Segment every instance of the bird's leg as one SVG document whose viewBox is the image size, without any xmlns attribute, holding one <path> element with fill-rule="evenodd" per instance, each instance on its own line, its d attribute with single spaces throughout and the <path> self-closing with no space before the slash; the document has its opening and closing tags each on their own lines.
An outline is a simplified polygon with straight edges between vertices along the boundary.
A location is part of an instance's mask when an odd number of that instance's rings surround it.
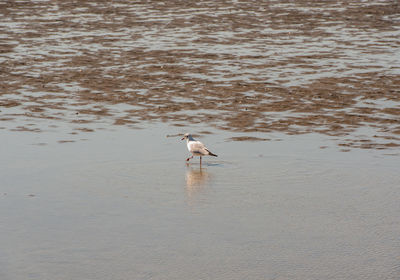
<svg viewBox="0 0 400 280">
<path fill-rule="evenodd" d="M 202 157 L 200 155 L 200 167 L 202 162 Z"/>
<path fill-rule="evenodd" d="M 193 154 L 192 156 L 186 159 L 186 161 L 188 161 L 193 158 Z"/>
</svg>

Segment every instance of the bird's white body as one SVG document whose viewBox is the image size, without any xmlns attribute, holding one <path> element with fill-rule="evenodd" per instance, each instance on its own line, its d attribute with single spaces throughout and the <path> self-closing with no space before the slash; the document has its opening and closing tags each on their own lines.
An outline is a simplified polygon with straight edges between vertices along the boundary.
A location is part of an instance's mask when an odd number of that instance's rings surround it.
<svg viewBox="0 0 400 280">
<path fill-rule="evenodd" d="M 188 139 L 187 143 L 187 147 L 190 153 L 191 153 L 195 156 L 204 156 L 209 154 L 209 151 L 205 148 L 204 144 L 199 141 L 191 141 Z"/>
</svg>

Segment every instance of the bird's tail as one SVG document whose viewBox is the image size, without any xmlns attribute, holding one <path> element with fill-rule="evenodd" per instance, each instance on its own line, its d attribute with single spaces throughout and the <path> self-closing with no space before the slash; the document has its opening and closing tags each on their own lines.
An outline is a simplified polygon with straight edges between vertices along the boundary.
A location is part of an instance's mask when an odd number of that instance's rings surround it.
<svg viewBox="0 0 400 280">
<path fill-rule="evenodd" d="M 210 156 L 214 156 L 217 157 L 217 155 L 212 153 L 213 152 L 208 151 Z"/>
</svg>

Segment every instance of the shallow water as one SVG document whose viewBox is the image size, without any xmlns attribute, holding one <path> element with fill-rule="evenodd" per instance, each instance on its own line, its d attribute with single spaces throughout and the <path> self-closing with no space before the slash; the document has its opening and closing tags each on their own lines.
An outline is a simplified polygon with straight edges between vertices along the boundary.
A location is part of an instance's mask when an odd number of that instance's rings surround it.
<svg viewBox="0 0 400 280">
<path fill-rule="evenodd" d="M 399 263 L 400 244 L 398 234 L 400 227 L 399 212 L 400 184 L 398 156 L 390 156 L 378 150 L 359 150 L 343 153 L 328 139 L 317 135 L 285 136 L 284 141 L 275 141 L 283 136 L 271 135 L 271 141 L 245 142 L 225 141 L 229 133 L 212 134 L 201 138 L 213 152 L 219 154 L 219 158 L 205 158 L 201 169 L 196 159 L 186 166 L 186 147 L 179 137 L 165 137 L 169 134 L 179 133 L 181 129 L 159 125 L 147 129 L 137 130 L 123 128 L 86 133 L 86 141 L 58 142 L 80 136 L 53 132 L 31 133 L 0 130 L 2 142 L 1 179 L 1 243 L 0 274 L 2 279 L 287 279 L 396 279 L 400 276 Z M 328 145 L 325 149 L 315 148 L 315 144 Z"/>
</svg>

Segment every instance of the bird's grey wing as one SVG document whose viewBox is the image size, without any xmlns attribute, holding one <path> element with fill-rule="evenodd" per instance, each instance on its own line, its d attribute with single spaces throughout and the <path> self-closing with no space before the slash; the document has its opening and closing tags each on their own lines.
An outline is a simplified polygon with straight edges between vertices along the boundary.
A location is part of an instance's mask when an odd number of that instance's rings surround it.
<svg viewBox="0 0 400 280">
<path fill-rule="evenodd" d="M 209 152 L 208 152 L 203 143 L 202 143 L 198 141 L 194 141 L 190 143 L 190 151 L 193 153 L 204 155 L 208 155 Z"/>
</svg>

